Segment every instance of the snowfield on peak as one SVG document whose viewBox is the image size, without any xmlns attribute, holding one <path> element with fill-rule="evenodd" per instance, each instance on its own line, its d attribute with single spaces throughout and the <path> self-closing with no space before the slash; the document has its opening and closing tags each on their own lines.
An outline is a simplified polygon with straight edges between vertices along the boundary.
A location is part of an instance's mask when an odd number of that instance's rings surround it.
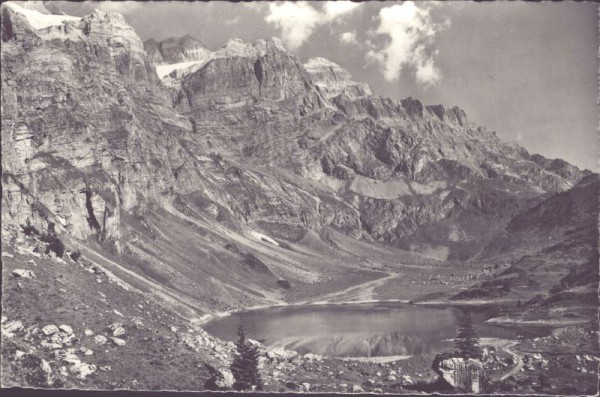
<svg viewBox="0 0 600 397">
<path fill-rule="evenodd" d="M 212 58 L 208 56 L 206 60 L 198 61 L 183 62 L 174 64 L 164 64 L 156 66 L 156 71 L 159 78 L 163 79 L 172 73 L 173 71 L 186 70 L 186 72 L 189 67 L 189 73 L 191 73 L 199 68 Z"/>
<path fill-rule="evenodd" d="M 83 18 L 67 15 L 56 15 L 44 14 L 38 11 L 22 7 L 16 3 L 12 2 L 5 3 L 5 5 L 25 17 L 32 28 L 37 30 L 47 28 L 53 26 L 60 26 L 66 21 L 79 21 Z"/>
</svg>

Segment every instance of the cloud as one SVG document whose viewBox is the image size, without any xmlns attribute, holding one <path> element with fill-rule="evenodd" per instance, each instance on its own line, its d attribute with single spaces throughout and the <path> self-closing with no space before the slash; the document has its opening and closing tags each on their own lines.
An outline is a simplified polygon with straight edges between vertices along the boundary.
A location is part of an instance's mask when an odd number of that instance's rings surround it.
<svg viewBox="0 0 600 397">
<path fill-rule="evenodd" d="M 354 3 L 348 1 L 324 2 L 324 5 L 320 11 L 316 9 L 306 1 L 298 2 L 278 2 L 269 4 L 269 14 L 265 17 L 265 21 L 273 24 L 282 31 L 282 38 L 288 48 L 293 49 L 299 48 L 312 34 L 317 27 L 334 21 L 339 22 L 341 18 L 355 10 L 360 4 Z"/>
<path fill-rule="evenodd" d="M 385 45 L 379 47 L 371 43 L 370 49 L 366 55 L 367 60 L 375 61 L 383 67 L 383 73 L 386 80 L 391 81 L 398 79 L 404 68 L 409 67 L 414 70 L 416 82 L 426 87 L 435 85 L 441 78 L 440 70 L 436 67 L 433 56 L 437 53 L 432 50 L 434 37 L 441 30 L 446 27 L 448 23 L 437 23 L 432 20 L 430 13 L 430 7 L 418 7 L 413 1 L 407 1 L 402 4 L 382 8 L 378 14 L 379 26 L 373 33 L 387 36 Z"/>
<path fill-rule="evenodd" d="M 325 3 L 323 8 L 326 17 L 328 21 L 334 21 L 335 19 L 351 12 L 358 7 L 361 3 L 356 3 L 349 1 L 329 1 Z"/>
<path fill-rule="evenodd" d="M 342 43 L 349 44 L 358 44 L 358 42 L 355 31 L 351 31 L 349 32 L 344 32 L 340 34 L 340 40 Z"/>
<path fill-rule="evenodd" d="M 144 4 L 138 1 L 103 1 L 98 3 L 96 8 L 97 8 L 105 12 L 113 12 L 122 14 L 126 14 L 136 10 L 140 8 Z"/>
</svg>

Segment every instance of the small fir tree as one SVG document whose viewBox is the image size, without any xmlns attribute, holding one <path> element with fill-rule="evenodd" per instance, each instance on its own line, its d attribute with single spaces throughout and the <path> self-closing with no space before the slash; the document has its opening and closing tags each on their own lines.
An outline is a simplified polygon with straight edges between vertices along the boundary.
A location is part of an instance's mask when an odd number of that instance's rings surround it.
<svg viewBox="0 0 600 397">
<path fill-rule="evenodd" d="M 459 328 L 455 340 L 455 346 L 461 353 L 464 358 L 481 358 L 482 354 L 482 350 L 479 346 L 479 340 L 470 312 L 465 311 L 459 323 Z"/>
<path fill-rule="evenodd" d="M 256 390 L 262 390 L 263 385 L 258 368 L 258 359 L 260 355 L 258 348 L 247 341 L 244 328 L 241 324 L 238 329 L 238 334 L 239 338 L 236 344 L 236 353 L 230 368 L 235 380 L 234 387 L 237 390 L 251 390 L 252 386 L 256 386 Z"/>
</svg>

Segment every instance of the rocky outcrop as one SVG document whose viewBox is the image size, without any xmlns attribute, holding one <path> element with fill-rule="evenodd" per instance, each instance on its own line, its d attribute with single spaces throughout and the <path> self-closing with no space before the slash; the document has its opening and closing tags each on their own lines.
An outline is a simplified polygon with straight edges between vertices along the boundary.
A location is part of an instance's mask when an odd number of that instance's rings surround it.
<svg viewBox="0 0 600 397">
<path fill-rule="evenodd" d="M 483 365 L 479 360 L 469 358 L 467 359 L 460 357 L 444 357 L 438 356 L 434 361 L 432 368 L 441 378 L 456 390 L 468 393 L 478 394 L 482 392 L 482 387 L 486 380 Z"/>
</svg>

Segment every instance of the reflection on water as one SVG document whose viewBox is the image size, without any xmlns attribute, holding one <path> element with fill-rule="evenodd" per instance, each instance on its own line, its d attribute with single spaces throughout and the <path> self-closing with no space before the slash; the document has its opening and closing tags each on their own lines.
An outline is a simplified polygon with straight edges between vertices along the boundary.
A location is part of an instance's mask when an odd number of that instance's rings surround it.
<svg viewBox="0 0 600 397">
<path fill-rule="evenodd" d="M 393 304 L 395 305 L 375 304 L 376 305 L 336 306 L 311 306 L 280 308 L 239 313 L 207 323 L 204 328 L 212 334 L 226 340 L 235 340 L 238 324 L 245 324 L 249 337 L 256 339 L 270 347 L 280 346 L 303 353 L 310 352 L 323 355 L 342 357 L 367 357 L 401 355 L 415 355 L 436 352 L 451 345 L 461 313 L 456 308 L 432 308 L 413 305 Z M 474 316 L 480 336 L 510 339 L 516 338 L 517 334 L 514 330 L 483 323 L 478 316 Z"/>
</svg>

